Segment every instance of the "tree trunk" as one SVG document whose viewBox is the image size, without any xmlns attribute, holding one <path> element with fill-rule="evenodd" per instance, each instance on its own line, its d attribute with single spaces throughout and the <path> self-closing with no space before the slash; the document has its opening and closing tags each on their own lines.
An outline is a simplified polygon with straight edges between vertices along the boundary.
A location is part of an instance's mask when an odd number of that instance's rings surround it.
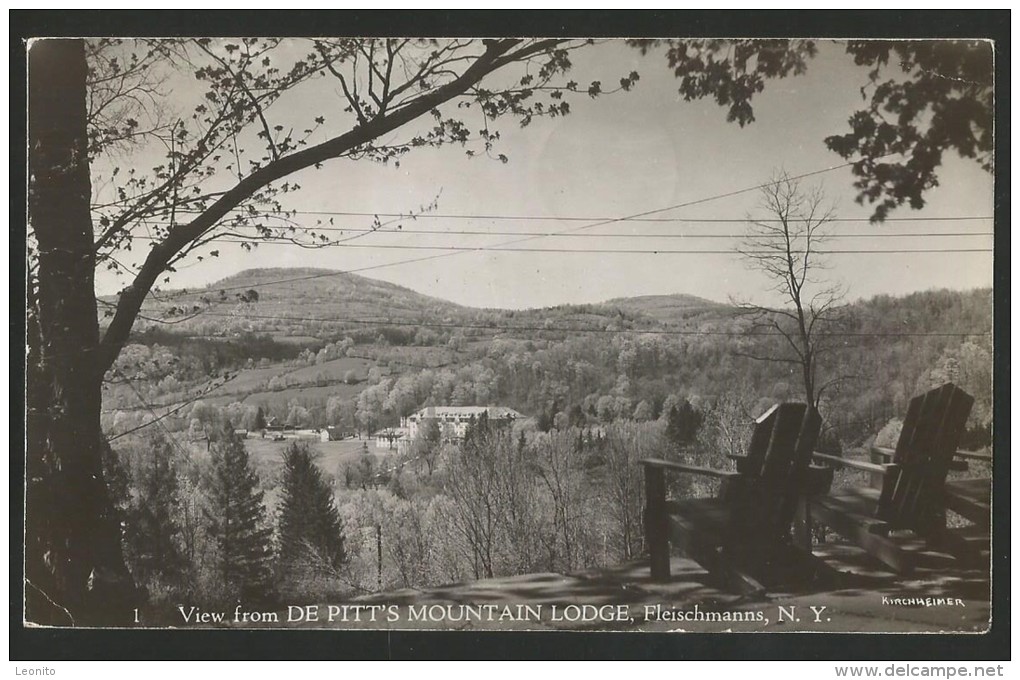
<svg viewBox="0 0 1020 680">
<path fill-rule="evenodd" d="M 30 225 L 38 246 L 37 268 L 30 275 L 27 378 L 28 388 L 26 522 L 26 619 L 53 625 L 97 625 L 128 620 L 134 588 L 122 557 L 119 519 L 107 492 L 102 467 L 105 444 L 100 427 L 102 370 L 97 368 L 99 333 L 93 280 L 95 263 L 90 207 L 91 188 L 87 152 L 84 46 L 80 40 L 42 40 L 29 47 Z"/>
</svg>

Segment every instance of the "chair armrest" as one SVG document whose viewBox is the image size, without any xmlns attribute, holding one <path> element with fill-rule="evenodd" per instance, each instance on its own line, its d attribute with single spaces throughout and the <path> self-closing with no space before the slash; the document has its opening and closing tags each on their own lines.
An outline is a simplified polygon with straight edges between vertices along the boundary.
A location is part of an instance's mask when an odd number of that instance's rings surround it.
<svg viewBox="0 0 1020 680">
<path fill-rule="evenodd" d="M 965 471 L 969 470 L 967 459 L 991 461 L 990 455 L 957 450 L 954 455 L 954 459 L 949 462 L 948 469 L 952 471 Z M 870 450 L 872 454 L 880 456 L 886 459 L 886 462 L 892 462 L 896 451 L 892 448 L 872 446 Z"/>
<path fill-rule="evenodd" d="M 688 465 L 660 459 L 644 459 L 638 462 L 642 465 L 648 467 L 660 468 L 662 469 L 724 479 L 737 476 L 739 474 L 733 471 Z"/>
<path fill-rule="evenodd" d="M 873 446 L 869 449 L 871 453 L 885 458 L 887 462 L 892 462 L 895 455 L 895 450 L 891 448 L 885 447 Z"/>
<path fill-rule="evenodd" d="M 969 451 L 957 450 L 955 453 L 955 458 L 966 460 L 971 460 L 988 462 L 992 462 L 992 454 L 990 453 L 975 452 Z"/>
<path fill-rule="evenodd" d="M 843 467 L 847 467 L 874 473 L 883 474 L 888 470 L 890 464 L 883 465 L 861 461 L 843 458 L 836 456 L 814 452 L 813 458 L 835 466 Z"/>
</svg>

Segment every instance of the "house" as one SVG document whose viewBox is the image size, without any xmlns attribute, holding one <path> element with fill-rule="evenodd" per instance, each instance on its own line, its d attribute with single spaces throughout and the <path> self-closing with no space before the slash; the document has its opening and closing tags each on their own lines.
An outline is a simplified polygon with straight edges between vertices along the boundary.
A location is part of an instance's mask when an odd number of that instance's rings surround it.
<svg viewBox="0 0 1020 680">
<path fill-rule="evenodd" d="M 430 406 L 420 410 L 404 419 L 403 425 L 407 428 L 409 439 L 413 440 L 418 436 L 421 429 L 429 420 L 436 420 L 440 425 L 444 440 L 454 442 L 462 440 L 469 425 L 485 413 L 490 421 L 511 422 L 525 418 L 522 414 L 510 408 L 501 406 Z"/>
<path fill-rule="evenodd" d="M 320 429 L 318 433 L 321 442 L 336 441 L 341 441 L 350 437 L 351 435 L 339 427 L 335 426 L 327 426 Z"/>
</svg>

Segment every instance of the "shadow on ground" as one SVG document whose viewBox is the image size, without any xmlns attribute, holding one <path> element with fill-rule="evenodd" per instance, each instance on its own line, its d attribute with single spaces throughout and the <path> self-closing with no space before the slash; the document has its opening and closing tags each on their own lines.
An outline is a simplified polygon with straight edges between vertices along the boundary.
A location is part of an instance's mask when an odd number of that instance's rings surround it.
<svg viewBox="0 0 1020 680">
<path fill-rule="evenodd" d="M 921 551 L 917 555 L 917 569 L 911 577 L 896 576 L 860 549 L 841 544 L 817 546 L 816 555 L 840 575 L 834 587 L 808 586 L 784 589 L 753 600 L 727 592 L 694 562 L 674 556 L 671 562 L 672 577 L 667 583 L 652 582 L 646 561 L 636 561 L 609 568 L 568 574 L 540 573 L 482 580 L 426 589 L 406 589 L 360 597 L 343 605 L 386 606 L 373 621 L 319 622 L 315 626 L 340 628 L 478 630 L 618 630 L 622 631 L 745 632 L 982 632 L 988 628 L 990 612 L 989 568 L 964 568 L 948 555 Z"/>
</svg>

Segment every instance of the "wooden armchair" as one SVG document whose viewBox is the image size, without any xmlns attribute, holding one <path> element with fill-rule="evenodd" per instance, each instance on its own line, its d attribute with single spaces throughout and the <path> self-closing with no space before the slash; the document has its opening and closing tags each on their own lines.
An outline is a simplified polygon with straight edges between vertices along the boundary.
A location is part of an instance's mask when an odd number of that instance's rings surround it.
<svg viewBox="0 0 1020 680">
<path fill-rule="evenodd" d="M 954 462 L 956 451 L 974 400 L 972 396 L 950 383 L 911 399 L 898 442 L 891 454 L 892 463 L 882 464 L 852 460 L 815 453 L 814 460 L 831 465 L 868 471 L 881 480 L 880 488 L 866 486 L 850 488 L 810 499 L 809 506 L 811 517 L 851 540 L 897 572 L 908 573 L 913 570 L 916 556 L 914 546 L 919 538 L 929 546 L 941 548 L 967 560 L 975 557 L 975 550 L 968 542 L 946 528 L 947 493 L 946 478 L 950 469 L 960 464 Z M 879 456 L 887 453 L 877 449 Z"/>
<path fill-rule="evenodd" d="M 820 418 L 817 411 L 799 403 L 784 403 L 773 408 L 756 421 L 747 456 L 737 458 L 738 470 L 732 472 L 654 459 L 643 460 L 646 488 L 645 526 L 653 580 L 667 580 L 670 575 L 670 543 L 712 573 L 722 578 L 730 588 L 743 592 L 763 592 L 766 586 L 805 572 L 811 554 L 794 546 L 791 529 L 798 506 L 805 493 L 825 493 L 831 480 L 831 470 L 812 476 L 809 471 L 811 455 L 820 429 Z M 681 473 L 713 477 L 723 480 L 718 497 L 667 501 L 665 473 Z"/>
</svg>

